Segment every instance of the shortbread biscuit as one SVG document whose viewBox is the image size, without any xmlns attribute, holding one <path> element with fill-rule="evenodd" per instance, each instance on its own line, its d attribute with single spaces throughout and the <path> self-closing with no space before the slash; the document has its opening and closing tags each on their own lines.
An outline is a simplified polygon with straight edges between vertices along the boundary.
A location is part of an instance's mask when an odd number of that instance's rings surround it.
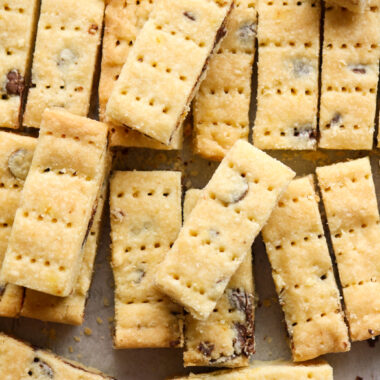
<svg viewBox="0 0 380 380">
<path fill-rule="evenodd" d="M 10 236 L 15 214 L 20 202 L 21 194 L 25 179 L 29 169 L 36 144 L 37 139 L 5 132 L 0 132 L 0 267 L 1 267 L 8 243 L 9 236 Z M 15 317 L 19 315 L 23 299 L 24 290 L 20 287 L 4 282 L 0 277 L 0 316 L 11 317 Z"/>
<path fill-rule="evenodd" d="M 114 344 L 115 348 L 170 347 L 179 347 L 183 345 L 183 323 L 182 308 L 177 305 L 155 288 L 153 280 L 158 266 L 177 237 L 181 224 L 181 173 L 165 171 L 141 172 L 116 172 L 111 180 L 110 201 L 112 252 L 112 264 L 115 281 L 115 321 Z"/>
<path fill-rule="evenodd" d="M 81 266 L 80 273 L 72 295 L 65 297 L 58 297 L 35 291 L 30 289 L 26 289 L 24 300 L 20 315 L 26 317 L 52 322 L 78 325 L 83 324 L 85 307 L 89 289 L 91 284 L 92 274 L 97 250 L 99 234 L 101 225 L 101 220 L 108 184 L 108 172 L 110 165 L 110 158 L 105 166 L 104 176 L 105 178 L 97 200 L 97 207 L 92 226 L 86 242 L 83 248 L 83 260 Z"/>
<path fill-rule="evenodd" d="M 4 281 L 61 297 L 66 297 L 72 292 L 78 276 L 83 256 L 83 248 L 93 220 L 98 192 L 102 184 L 106 151 L 108 130 L 106 125 L 86 118 L 73 115 L 63 110 L 45 110 L 37 145 L 31 167 L 23 189 L 19 207 L 16 214 L 2 268 L 1 274 Z"/>
<path fill-rule="evenodd" d="M 358 13 L 362 13 L 366 10 L 365 9 L 369 2 L 368 0 L 329 0 L 328 3 L 345 8 L 346 8 L 352 12 Z"/>
<path fill-rule="evenodd" d="M 347 320 L 349 325 L 351 341 L 364 340 L 380 334 L 380 269 L 378 264 L 380 260 L 380 225 L 378 209 L 374 185 L 372 177 L 370 163 L 368 157 L 348 162 L 317 168 L 317 173 L 323 199 L 343 292 Z"/>
<path fill-rule="evenodd" d="M 251 250 L 249 251 L 236 272 L 232 277 L 226 289 L 207 321 L 200 321 L 194 318 L 190 314 L 186 315 L 185 324 L 185 341 L 184 366 L 207 366 L 240 367 L 248 365 L 250 356 L 255 352 L 254 341 L 254 291 Z M 184 204 L 184 220 L 188 217 L 201 195 L 201 190 L 191 189 L 186 192 Z"/>
<path fill-rule="evenodd" d="M 179 380 L 214 380 L 212 379 L 221 380 L 306 380 L 310 379 L 319 380 L 333 380 L 333 371 L 332 367 L 323 361 L 304 363 L 306 364 L 295 364 L 288 362 L 279 362 L 254 362 L 251 367 L 232 370 L 225 370 L 213 372 L 206 374 L 191 374 L 186 377 L 179 377 L 174 379 Z"/>
<path fill-rule="evenodd" d="M 325 10 L 323 56 L 321 76 L 320 135 L 319 147 L 327 149 L 345 149 L 349 150 L 372 149 L 376 106 L 376 96 L 379 70 L 380 48 L 380 12 L 378 0 L 370 0 L 363 14 L 350 12 L 338 6 L 327 5 Z"/>
<path fill-rule="evenodd" d="M 258 10 L 259 15 L 258 38 L 259 50 L 257 104 L 256 118 L 253 129 L 253 139 L 255 146 L 264 149 L 279 149 L 302 150 L 316 149 L 317 137 L 318 76 L 321 5 L 319 0 L 266 0 L 259 1 Z"/>
<path fill-rule="evenodd" d="M 57 356 L 50 352 L 38 349 L 4 334 L 0 332 L 0 378 L 3 380 L 19 380 L 28 379 L 43 380 L 47 379 L 56 380 L 102 380 L 106 379 L 110 380 L 114 379 L 94 369 L 86 367 L 79 363 Z"/>
<path fill-rule="evenodd" d="M 294 361 L 306 361 L 327 353 L 348 351 L 350 347 L 347 327 L 345 323 L 340 301 L 340 297 L 333 271 L 332 264 L 318 208 L 318 198 L 315 192 L 312 175 L 292 181 L 278 203 L 262 232 L 263 238 L 272 268 L 272 272 L 277 291 L 284 313 Z"/>
<path fill-rule="evenodd" d="M 39 0 L 10 0 L 1 3 L 0 12 L 0 54 L 0 127 L 19 128 L 19 120 L 27 81 L 29 73 L 33 42 L 34 40 Z"/>
<path fill-rule="evenodd" d="M 70 112 L 82 116 L 86 116 L 89 110 L 90 98 L 95 67 L 102 29 L 104 9 L 104 0 L 84 0 L 80 1 L 72 0 L 42 0 L 40 16 L 38 26 L 31 78 L 31 82 L 23 121 L 23 125 L 39 129 L 44 108 L 59 107 L 64 108 Z"/>
<path fill-rule="evenodd" d="M 210 159 L 221 160 L 237 139 L 248 140 L 249 126 L 249 112 L 251 93 L 251 82 L 252 68 L 255 51 L 257 13 L 255 7 L 255 1 L 247 0 L 237 0 L 227 23 L 227 34 L 221 45 L 219 50 L 210 60 L 207 76 L 200 86 L 200 90 L 195 97 L 193 114 L 194 118 L 194 152 Z"/>
<path fill-rule="evenodd" d="M 106 105 L 111 94 L 114 85 L 120 74 L 121 70 L 134 43 L 138 33 L 147 20 L 154 4 L 154 0 L 109 0 L 105 12 L 105 28 L 103 40 L 102 60 L 101 73 L 99 87 L 99 112 L 101 121 L 105 121 L 105 113 Z M 160 143 L 136 131 L 120 126 L 110 125 L 110 147 L 138 147 L 156 149 L 182 149 L 182 129 L 178 129 L 169 147 Z"/>
<path fill-rule="evenodd" d="M 183 121 L 189 110 L 190 103 L 196 92 L 207 67 L 208 60 L 225 33 L 225 23 L 233 4 L 233 0 L 179 0 L 175 2 L 168 0 L 157 0 L 149 19 L 144 25 L 136 40 L 133 48 L 129 53 L 120 75 L 114 87 L 106 109 L 106 117 L 113 123 L 126 126 L 136 130 L 164 144 L 169 145 L 176 131 Z"/>
<path fill-rule="evenodd" d="M 283 164 L 243 140 L 238 140 L 227 154 L 203 191 L 200 199 L 184 224 L 174 245 L 157 271 L 156 282 L 162 291 L 187 308 L 197 319 L 206 320 L 215 307 L 218 300 L 222 295 L 231 277 L 239 267 L 255 238 L 269 217 L 280 195 L 294 176 L 294 172 Z"/>
</svg>

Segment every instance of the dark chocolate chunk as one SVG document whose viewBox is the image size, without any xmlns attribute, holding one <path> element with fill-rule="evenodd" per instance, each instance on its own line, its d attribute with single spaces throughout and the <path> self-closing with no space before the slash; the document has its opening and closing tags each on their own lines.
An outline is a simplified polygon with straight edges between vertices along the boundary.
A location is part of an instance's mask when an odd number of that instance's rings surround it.
<svg viewBox="0 0 380 380">
<path fill-rule="evenodd" d="M 242 25 L 237 31 L 239 39 L 242 43 L 247 44 L 253 43 L 256 35 L 257 27 L 256 23 L 249 22 Z"/>
<path fill-rule="evenodd" d="M 173 348 L 177 347 L 179 346 L 181 342 L 180 343 L 180 339 L 176 339 L 178 340 L 171 341 L 169 342 L 169 346 Z"/>
<path fill-rule="evenodd" d="M 92 24 L 88 30 L 88 33 L 93 35 L 96 34 L 99 28 L 98 25 L 94 24 Z"/>
<path fill-rule="evenodd" d="M 18 70 L 14 69 L 7 73 L 7 80 L 5 88 L 7 92 L 8 95 L 16 95 L 20 96 L 24 90 L 25 86 L 24 81 L 24 77 L 20 74 Z"/>
<path fill-rule="evenodd" d="M 234 323 L 234 328 L 236 332 L 236 338 L 234 338 L 233 343 L 234 349 L 236 354 L 239 355 L 243 354 L 246 356 L 250 356 L 255 352 L 254 343 L 254 329 L 253 306 L 253 296 L 240 289 L 231 289 L 229 293 L 229 301 L 232 307 L 238 310 L 243 312 L 245 316 L 245 323 L 237 322 Z"/>
<path fill-rule="evenodd" d="M 304 59 L 295 59 L 293 62 L 293 70 L 295 77 L 298 77 L 310 75 L 314 70 L 312 65 L 308 60 Z"/>
<path fill-rule="evenodd" d="M 37 357 L 35 357 L 32 364 L 31 368 L 28 372 L 28 375 L 31 376 L 34 374 L 45 377 L 51 379 L 55 378 L 54 377 L 54 371 L 48 364 Z"/>
<path fill-rule="evenodd" d="M 336 112 L 331 120 L 330 125 L 332 126 L 336 126 L 341 124 L 342 122 L 342 117 L 340 113 Z"/>
<path fill-rule="evenodd" d="M 316 131 L 310 123 L 301 126 L 295 127 L 294 127 L 293 131 L 293 135 L 296 137 L 299 137 L 305 139 L 316 140 L 317 136 L 317 132 Z"/>
<path fill-rule="evenodd" d="M 360 64 L 356 64 L 358 65 L 351 65 L 349 66 L 352 71 L 356 74 L 366 74 L 367 70 L 366 69 L 366 65 Z"/>
<path fill-rule="evenodd" d="M 137 284 L 141 282 L 145 275 L 146 274 L 144 270 L 142 269 L 138 269 L 134 272 L 136 273 L 136 277 L 134 281 L 133 282 Z"/>
<path fill-rule="evenodd" d="M 373 337 L 367 340 L 368 344 L 371 348 L 374 348 L 379 339 L 379 336 L 375 336 L 377 337 Z"/>
<path fill-rule="evenodd" d="M 208 341 L 203 342 L 199 343 L 198 348 L 198 349 L 204 356 L 209 357 L 210 357 L 213 350 L 215 346 L 211 343 Z"/>
<path fill-rule="evenodd" d="M 183 14 L 184 16 L 193 21 L 197 20 L 196 19 L 196 17 L 194 13 L 189 11 L 185 11 Z"/>
<path fill-rule="evenodd" d="M 16 178 L 23 180 L 25 180 L 29 171 L 31 164 L 33 156 L 33 152 L 23 148 L 22 148 L 13 152 L 9 155 L 7 165 L 8 163 L 8 168 L 12 175 Z"/>
</svg>

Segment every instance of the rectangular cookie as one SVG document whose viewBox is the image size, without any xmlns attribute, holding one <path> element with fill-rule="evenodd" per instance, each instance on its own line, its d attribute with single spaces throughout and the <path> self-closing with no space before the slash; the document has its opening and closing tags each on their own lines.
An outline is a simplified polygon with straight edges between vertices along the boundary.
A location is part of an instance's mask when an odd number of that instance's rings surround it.
<svg viewBox="0 0 380 380">
<path fill-rule="evenodd" d="M 49 351 L 41 350 L 26 343 L 22 342 L 3 333 L 0 333 L 0 378 L 3 380 L 43 379 L 60 380 L 116 380 L 104 374 L 97 370 L 83 366 L 82 364 L 57 356 Z"/>
<path fill-rule="evenodd" d="M 333 380 L 333 370 L 331 366 L 324 361 L 312 362 L 301 364 L 296 364 L 288 362 L 283 362 L 279 361 L 273 362 L 261 362 L 255 361 L 250 367 L 231 370 L 224 370 L 203 374 L 191 374 L 188 376 L 174 378 L 177 380 L 183 380 L 187 379 L 192 380 L 266 380 L 306 380 L 310 379 L 319 380 Z"/>
<path fill-rule="evenodd" d="M 206 158 L 221 160 L 237 139 L 248 139 L 249 127 L 249 112 L 251 93 L 251 82 L 252 68 L 254 57 L 257 20 L 256 2 L 251 0 L 237 0 L 229 18 L 227 22 L 227 34 L 216 54 L 210 59 L 209 66 L 205 80 L 201 84 L 200 89 L 195 98 L 193 111 L 194 123 L 194 152 Z"/>
<path fill-rule="evenodd" d="M 259 0 L 258 11 L 260 20 L 258 27 L 259 58 L 258 65 L 257 109 L 253 132 L 253 139 L 255 146 L 264 149 L 274 149 L 307 150 L 316 149 L 317 141 L 318 74 L 319 60 L 321 5 L 320 0 Z"/>
<path fill-rule="evenodd" d="M 185 339 L 184 366 L 207 366 L 240 367 L 248 365 L 250 356 L 255 353 L 254 338 L 254 288 L 252 266 L 252 255 L 250 249 L 240 266 L 232 277 L 227 287 L 207 321 L 200 321 L 188 314 L 185 319 Z M 201 195 L 202 190 L 192 189 L 186 192 L 184 203 L 184 220 L 187 219 Z"/>
<path fill-rule="evenodd" d="M 101 122 L 105 120 L 105 113 L 106 105 L 123 66 L 140 30 L 147 20 L 155 2 L 154 0 L 109 0 L 106 7 L 105 14 L 105 27 L 103 40 L 101 73 L 99 85 L 99 114 Z M 120 126 L 110 125 L 110 147 L 138 147 L 154 149 L 182 149 L 182 128 L 178 128 L 169 147 L 162 144 L 136 131 Z"/>
<path fill-rule="evenodd" d="M 140 172 L 136 171 L 124 172 L 117 171 L 111 179 L 110 200 L 112 252 L 112 264 L 115 282 L 115 320 L 114 343 L 115 348 L 170 347 L 181 347 L 183 343 L 183 323 L 182 308 L 156 289 L 153 281 L 157 267 L 164 257 L 175 240 L 181 227 L 181 172 L 162 171 Z"/>
<path fill-rule="evenodd" d="M 15 214 L 19 204 L 24 183 L 33 155 L 37 139 L 30 137 L 18 135 L 6 132 L 0 132 L 0 268 L 8 245 L 8 240 L 10 236 Z M 18 317 L 22 304 L 24 291 L 23 288 L 5 282 L 0 278 L 0 316 L 5 317 Z"/>
<path fill-rule="evenodd" d="M 317 168 L 317 175 L 322 194 L 323 200 L 342 287 L 347 321 L 349 325 L 351 341 L 365 340 L 380 334 L 380 266 L 380 225 L 377 201 L 368 157 Z"/>
<path fill-rule="evenodd" d="M 26 289 L 23 304 L 20 315 L 26 317 L 52 322 L 78 325 L 83 324 L 85 307 L 91 282 L 94 264 L 97 251 L 98 242 L 101 225 L 101 220 L 108 184 L 108 174 L 107 174 L 110 162 L 105 169 L 105 178 L 97 200 L 97 205 L 93 223 L 91 227 L 89 235 L 83 248 L 83 260 L 77 282 L 74 289 L 73 293 L 67 297 L 58 297 L 29 289 Z"/>
<path fill-rule="evenodd" d="M 86 116 L 89 110 L 92 85 L 102 28 L 104 9 L 104 0 L 84 0 L 80 1 L 72 0 L 42 0 L 32 67 L 31 84 L 28 95 L 23 121 L 23 125 L 36 128 L 40 127 L 42 114 L 45 108 L 58 107 L 64 108 L 70 112 L 82 116 Z"/>
<path fill-rule="evenodd" d="M 281 305 L 285 314 L 285 320 L 290 340 L 290 345 L 294 361 L 306 361 L 327 353 L 348 351 L 350 347 L 347 327 L 345 323 L 340 300 L 340 296 L 335 279 L 331 260 L 318 207 L 318 198 L 314 189 L 313 177 L 309 175 L 292 181 L 278 203 L 262 232 L 267 252 L 272 268 L 272 273 Z"/>
<path fill-rule="evenodd" d="M 107 145 L 108 128 L 105 124 L 79 116 L 73 115 L 62 109 L 44 111 L 39 137 L 31 167 L 22 192 L 20 206 L 17 210 L 2 268 L 1 275 L 4 281 L 61 297 L 65 297 L 71 294 L 79 273 L 83 256 L 83 247 L 92 224 L 95 211 L 97 194 L 102 184 Z"/>
<path fill-rule="evenodd" d="M 26 80 L 29 74 L 33 43 L 35 35 L 36 22 L 38 15 L 39 0 L 7 0 L 0 3 L 0 50 L 2 53 L 0 55 L 0 127 L 18 128 L 22 104 L 24 99 Z"/>
<path fill-rule="evenodd" d="M 255 238 L 269 217 L 280 195 L 294 176 L 294 172 L 280 162 L 243 140 L 238 140 L 227 154 L 203 191 L 201 197 L 183 226 L 176 241 L 157 271 L 156 282 L 163 292 L 185 307 L 197 319 L 206 320 L 222 295 L 231 277 L 243 261 Z"/>
<path fill-rule="evenodd" d="M 372 149 L 375 118 L 377 85 L 378 81 L 380 50 L 380 12 L 378 0 L 370 0 L 363 13 L 353 13 L 338 6 L 327 5 L 325 10 L 323 56 L 321 76 L 320 127 L 320 136 L 319 147 L 327 149 L 368 150 Z"/>
<path fill-rule="evenodd" d="M 233 4 L 233 0 L 178 0 L 174 2 L 170 0 L 159 0 L 155 4 L 149 19 L 142 28 L 129 54 L 118 79 L 113 89 L 107 105 L 106 114 L 108 121 L 134 129 L 164 144 L 169 145 L 177 128 L 180 126 L 189 110 L 190 103 L 196 92 L 207 67 L 208 61 L 225 33 L 225 23 Z"/>
</svg>

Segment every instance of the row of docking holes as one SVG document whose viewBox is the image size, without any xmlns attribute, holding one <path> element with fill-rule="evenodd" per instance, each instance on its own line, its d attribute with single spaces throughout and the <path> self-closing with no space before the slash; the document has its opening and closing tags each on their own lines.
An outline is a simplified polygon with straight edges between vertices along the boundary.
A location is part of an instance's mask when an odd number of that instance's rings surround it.
<svg viewBox="0 0 380 380">
<path fill-rule="evenodd" d="M 145 251 L 147 249 L 152 248 L 156 248 L 156 249 L 160 248 L 165 245 L 159 242 L 155 242 L 152 246 L 153 247 L 147 247 L 147 245 L 145 244 L 141 245 L 138 249 L 141 251 Z M 126 253 L 128 253 L 134 250 L 136 248 L 131 248 L 133 247 L 129 246 L 124 249 L 125 254 Z M 169 250 L 173 246 L 174 242 L 169 242 L 168 245 Z M 144 260 L 140 263 L 145 264 Z"/>
<path fill-rule="evenodd" d="M 68 138 L 72 139 L 77 142 L 82 141 L 80 142 L 84 142 L 90 145 L 94 145 L 96 143 L 92 140 L 83 141 L 79 136 L 67 136 L 66 134 L 62 134 L 58 136 L 52 133 L 54 132 L 48 131 L 47 130 L 46 135 L 51 136 L 53 136 L 57 138 L 61 138 L 63 139 Z"/>
<path fill-rule="evenodd" d="M 0 182 L 0 189 L 3 188 L 11 189 L 9 188 L 17 189 L 21 189 L 21 186 L 17 183 L 13 183 L 10 185 L 7 184 L 7 186 L 4 182 Z"/>
<path fill-rule="evenodd" d="M 339 232 L 335 234 L 334 233 L 334 238 L 339 239 L 343 237 L 344 232 Z M 347 231 L 349 234 L 353 234 L 356 230 L 357 229 L 351 228 Z M 361 224 L 360 228 L 363 229 L 367 228 L 369 226 L 365 223 L 364 223 L 362 224 Z M 344 253 L 339 252 L 338 255 L 339 256 L 340 256 Z M 378 225 L 380 222 L 380 221 L 378 221 L 374 222 Z"/>
<path fill-rule="evenodd" d="M 236 123 L 231 122 L 233 121 L 214 121 L 212 122 L 207 120 L 205 121 L 199 120 L 201 121 L 197 121 L 197 125 L 204 125 L 208 126 L 210 125 L 223 127 L 222 126 L 232 127 L 238 129 L 236 128 L 244 129 L 244 130 L 249 128 L 248 124 L 240 123 L 242 124 Z M 220 134 L 218 133 L 219 134 L 215 134 L 215 138 L 220 138 Z M 245 136 L 246 136 L 245 132 L 244 135 Z"/>
<path fill-rule="evenodd" d="M 20 14 L 22 14 L 26 11 L 25 10 L 24 8 L 12 8 L 8 5 L 10 4 L 5 3 L 3 7 L 4 11 L 8 12 L 12 11 L 17 12 Z"/>
<path fill-rule="evenodd" d="M 47 217 L 37 213 L 33 212 L 24 211 L 23 213 L 23 217 L 25 218 L 29 218 L 33 215 L 34 219 L 38 221 L 43 221 L 48 222 L 54 224 L 58 223 L 58 219 L 54 217 Z M 67 222 L 59 221 L 65 224 L 66 229 L 67 228 L 72 228 L 72 226 L 73 226 L 71 222 Z"/>
<path fill-rule="evenodd" d="M 54 170 L 48 167 L 47 168 L 43 167 L 40 167 L 39 170 L 40 174 L 53 173 L 56 175 L 61 176 L 65 175 L 66 176 L 77 177 L 83 179 L 85 179 L 85 181 L 89 182 L 93 180 L 93 178 L 89 176 L 85 176 L 81 174 L 78 174 L 78 172 L 71 169 L 72 170 L 62 169 L 56 169 Z"/>
<path fill-rule="evenodd" d="M 261 89 L 260 93 L 263 95 L 275 93 L 273 94 L 278 95 L 286 95 L 286 93 L 283 89 L 277 88 L 273 93 L 273 89 L 267 88 L 269 87 L 265 87 Z M 300 94 L 298 93 L 303 93 L 307 96 L 311 96 L 311 95 L 315 94 L 315 91 L 308 89 L 302 90 L 297 90 L 297 89 L 293 87 L 289 89 L 289 93 L 294 96 Z"/>
<path fill-rule="evenodd" d="M 332 312 L 327 313 L 325 312 L 318 315 L 322 318 L 325 317 L 330 313 Z M 307 322 L 308 323 L 313 321 L 313 319 L 314 318 L 311 317 L 307 318 L 305 322 Z M 293 327 L 297 326 L 299 322 L 294 322 L 290 325 Z M 341 310 L 340 309 L 336 309 L 335 312 L 336 314 L 340 314 L 341 312 Z"/>
<path fill-rule="evenodd" d="M 139 190 L 133 189 L 131 193 L 127 193 L 130 195 L 134 198 L 138 198 L 142 196 L 152 196 L 156 195 L 165 197 L 169 197 L 171 194 L 172 193 L 168 190 L 157 191 L 153 189 L 149 190 L 145 192 Z M 125 196 L 127 194 L 124 192 L 120 192 L 117 194 L 117 198 L 121 198 Z"/>
<path fill-rule="evenodd" d="M 350 180 L 352 184 L 353 183 L 356 183 L 361 182 L 364 178 L 365 180 L 369 180 L 372 178 L 371 174 L 368 173 L 361 177 L 360 179 L 356 176 L 352 176 Z M 334 187 L 343 188 L 348 184 L 341 182 L 339 183 L 334 184 Z M 331 191 L 332 190 L 331 186 L 327 186 L 322 189 L 326 193 Z"/>
<path fill-rule="evenodd" d="M 317 6 L 316 2 L 313 2 L 311 3 L 307 1 L 301 2 L 303 1 L 298 1 L 294 3 L 292 2 L 291 1 L 289 5 L 289 2 L 287 1 L 283 1 L 282 4 L 282 6 L 288 6 L 288 5 L 292 6 L 294 5 L 299 6 L 299 7 L 303 5 L 305 6 L 309 6 L 313 8 L 314 8 Z M 275 1 L 272 1 L 272 0 L 265 3 L 269 6 L 271 6 L 275 4 Z M 277 1 L 276 4 L 277 5 L 279 5 L 281 4 L 277 4 Z"/>
<path fill-rule="evenodd" d="M 135 0 L 136 7 L 137 5 L 138 7 L 141 3 L 148 2 L 149 4 L 153 4 L 153 0 Z M 225 7 L 224 2 L 222 2 L 219 0 L 212 0 L 212 2 L 213 2 L 220 7 Z M 128 0 L 125 0 L 123 6 L 125 9 L 128 5 Z M 239 3 L 235 6 L 239 7 L 240 5 Z M 253 8 L 253 4 L 252 2 L 252 6 Z"/>
<path fill-rule="evenodd" d="M 312 241 L 312 238 L 317 237 L 317 239 L 321 239 L 325 236 L 323 234 L 319 234 L 311 237 L 307 236 L 303 237 L 303 239 L 298 241 L 292 241 L 290 242 L 290 246 L 295 247 L 293 246 L 297 246 L 298 243 L 303 240 L 304 242 L 308 242 Z M 284 248 L 283 247 L 282 245 L 276 245 L 275 248 L 276 250 L 280 250 Z"/>
<path fill-rule="evenodd" d="M 248 96 L 248 93 L 244 93 L 244 88 L 241 87 L 235 88 L 224 87 L 226 88 L 212 89 L 214 88 L 208 89 L 204 89 L 202 88 L 200 92 L 206 93 L 205 92 L 206 90 L 208 94 L 213 95 L 222 93 L 227 94 L 231 94 L 231 93 L 235 95 L 237 94 L 241 95 L 244 94 Z"/>
<path fill-rule="evenodd" d="M 39 259 L 37 259 L 33 257 L 28 259 L 30 260 L 28 261 L 32 264 L 36 264 L 44 263 L 42 264 L 46 267 L 49 267 L 53 264 L 49 261 L 51 260 Z M 24 256 L 20 254 L 16 254 L 15 257 L 16 261 L 26 260 L 29 257 L 24 257 Z M 66 267 L 62 265 L 59 265 L 58 268 L 59 271 L 62 272 L 66 271 Z"/>
<path fill-rule="evenodd" d="M 298 47 L 302 46 L 307 49 L 314 46 L 311 41 L 304 42 L 286 41 L 277 41 L 263 40 L 258 43 L 260 48 L 273 46 L 276 47 Z M 370 43 L 372 44 L 358 42 L 350 44 L 344 43 L 337 46 L 330 42 L 325 42 L 324 46 L 326 50 L 331 50 L 335 47 L 343 50 L 348 48 L 351 46 L 357 49 L 364 48 L 369 50 L 369 52 L 378 48 L 378 45 L 375 43 Z"/>
</svg>

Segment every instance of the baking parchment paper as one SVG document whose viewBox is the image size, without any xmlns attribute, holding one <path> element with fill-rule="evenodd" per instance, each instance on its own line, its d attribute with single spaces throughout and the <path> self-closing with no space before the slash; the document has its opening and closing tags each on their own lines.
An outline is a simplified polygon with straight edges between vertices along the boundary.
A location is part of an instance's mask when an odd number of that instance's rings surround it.
<svg viewBox="0 0 380 380">
<path fill-rule="evenodd" d="M 99 369 L 121 380 L 161 380 L 171 376 L 195 372 L 207 371 L 209 369 L 184 369 L 182 362 L 182 351 L 178 349 L 144 349 L 114 350 L 112 346 L 112 335 L 114 308 L 113 299 L 113 275 L 110 267 L 109 208 L 106 204 L 103 217 L 102 230 L 91 291 L 87 304 L 85 321 L 83 325 L 78 327 L 48 323 L 24 318 L 16 319 L 0 318 L 0 331 L 7 332 L 43 348 L 48 348 L 61 355 Z M 286 342 L 286 333 L 282 312 L 277 300 L 269 264 L 260 235 L 253 245 L 255 279 L 258 305 L 256 309 L 256 353 L 253 359 L 262 360 L 290 359 L 291 355 Z M 177 152 L 154 151 L 143 149 L 129 149 L 115 153 L 113 169 L 134 170 L 180 170 L 183 174 L 183 190 L 193 187 L 202 188 L 211 176 L 218 164 L 200 158 L 191 154 L 191 129 L 186 126 L 184 150 Z M 352 343 L 351 352 L 327 355 L 323 357 L 334 367 L 334 379 L 339 380 L 380 380 L 380 344 L 377 340 Z M 376 149 L 370 152 L 362 151 L 322 151 L 310 152 L 270 151 L 269 153 L 294 169 L 299 176 L 315 172 L 315 167 L 345 160 L 370 155 L 379 203 L 380 199 L 380 151 Z M 97 100 L 96 91 L 99 74 L 99 68 L 94 84 L 91 117 L 97 118 Z M 251 127 L 254 119 L 256 94 L 253 90 L 251 110 Z M 252 88 L 256 88 L 257 69 L 255 65 L 252 80 Z"/>
</svg>

